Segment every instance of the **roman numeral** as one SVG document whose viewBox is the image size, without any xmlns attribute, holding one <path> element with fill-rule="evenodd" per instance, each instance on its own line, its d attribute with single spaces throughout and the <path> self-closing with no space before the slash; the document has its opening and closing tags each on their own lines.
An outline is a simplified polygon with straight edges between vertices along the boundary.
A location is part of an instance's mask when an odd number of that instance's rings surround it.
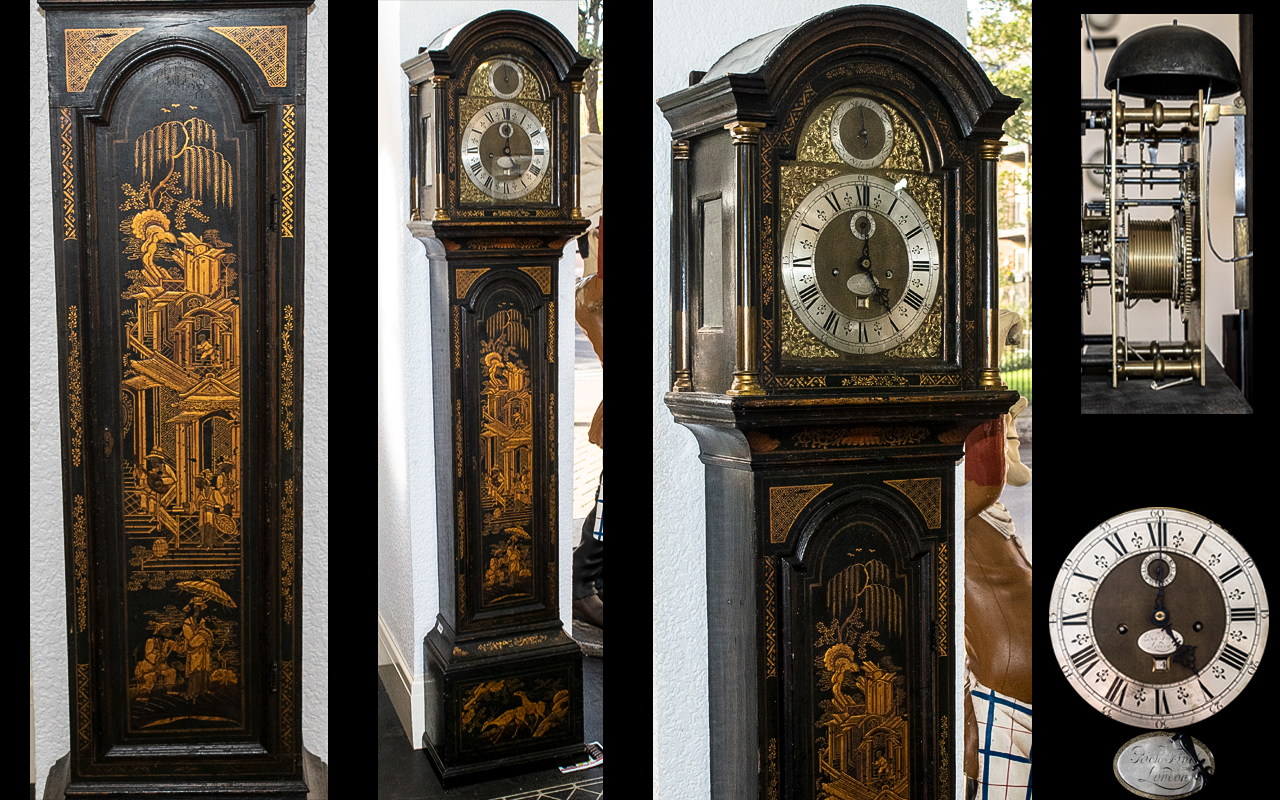
<svg viewBox="0 0 1280 800">
<path fill-rule="evenodd" d="M 1061 624 L 1066 625 L 1086 625 L 1086 620 L 1087 612 L 1080 612 L 1073 614 L 1065 615 L 1062 617 Z"/>
<path fill-rule="evenodd" d="M 912 271 L 920 271 L 927 272 L 931 271 L 931 263 L 926 260 L 922 261 L 912 261 Z"/>
<path fill-rule="evenodd" d="M 1157 688 L 1155 691 L 1155 714 L 1167 714 L 1171 713 L 1168 706 L 1167 692 L 1165 690 Z M 1163 711 L 1160 709 L 1163 704 Z"/>
<path fill-rule="evenodd" d="M 909 290 L 904 296 L 904 302 L 911 306 L 913 309 L 918 310 L 921 308 L 924 298 L 919 294 L 913 290 Z"/>
<path fill-rule="evenodd" d="M 1232 666 L 1239 671 L 1242 671 L 1249 655 L 1231 645 L 1226 645 L 1221 656 L 1221 660 Z"/>
<path fill-rule="evenodd" d="M 803 302 L 806 309 L 811 308 L 816 301 L 821 297 L 819 287 L 815 284 L 800 290 L 798 294 L 800 300 Z"/>
<path fill-rule="evenodd" d="M 839 322 L 839 314 L 833 310 L 822 327 L 829 333 L 834 334 Z"/>
<path fill-rule="evenodd" d="M 1152 547 L 1162 547 L 1167 546 L 1167 522 L 1163 520 L 1159 520 L 1154 523 L 1147 523 Z"/>
<path fill-rule="evenodd" d="M 800 267 L 812 268 L 812 256 L 801 256 L 793 259 L 793 266 Z"/>
<path fill-rule="evenodd" d="M 834 191 L 825 195 L 824 198 L 829 204 L 833 211 L 837 212 L 841 211 L 839 201 Z"/>
<path fill-rule="evenodd" d="M 869 185 L 855 185 L 855 192 L 857 196 L 857 203 L 864 206 L 869 205 Z"/>
<path fill-rule="evenodd" d="M 1098 660 L 1098 656 L 1093 645 L 1088 645 L 1070 656 L 1073 664 L 1082 676 L 1087 674 L 1088 672 Z"/>
<path fill-rule="evenodd" d="M 1122 706 L 1127 689 L 1127 683 L 1118 677 L 1111 685 L 1106 696 L 1107 701 L 1115 705 Z"/>
<path fill-rule="evenodd" d="M 904 238 L 908 239 L 914 238 L 917 234 L 918 235 L 922 232 L 922 228 L 920 226 L 916 226 L 916 227 L 906 234 Z"/>
<path fill-rule="evenodd" d="M 1127 549 L 1121 540 L 1119 532 L 1108 535 L 1105 540 L 1118 555 L 1122 556 L 1127 553 Z M 1114 537 L 1114 541 L 1112 541 L 1112 537 Z"/>
<path fill-rule="evenodd" d="M 1239 565 L 1237 565 L 1219 577 L 1222 582 L 1228 581 L 1240 574 L 1243 568 Z"/>
<path fill-rule="evenodd" d="M 886 215 L 891 215 L 894 208 L 898 202 L 899 198 L 895 194 L 894 200 L 890 207 L 886 213 Z"/>
<path fill-rule="evenodd" d="M 1256 607 L 1249 607 L 1245 608 L 1230 608 L 1230 617 L 1231 621 L 1256 621 L 1257 617 L 1257 612 Z"/>
</svg>

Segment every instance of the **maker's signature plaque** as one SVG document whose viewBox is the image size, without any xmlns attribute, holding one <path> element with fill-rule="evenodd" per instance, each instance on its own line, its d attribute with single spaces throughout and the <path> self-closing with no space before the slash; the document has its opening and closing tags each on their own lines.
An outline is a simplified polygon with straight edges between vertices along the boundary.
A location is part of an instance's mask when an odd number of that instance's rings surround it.
<svg viewBox="0 0 1280 800">
<path fill-rule="evenodd" d="M 1214 756 L 1203 743 L 1191 736 L 1163 731 L 1151 731 L 1129 740 L 1118 751 L 1113 764 L 1115 777 L 1131 792 L 1145 798 L 1185 797 L 1194 794 L 1204 787 L 1214 772 Z"/>
</svg>

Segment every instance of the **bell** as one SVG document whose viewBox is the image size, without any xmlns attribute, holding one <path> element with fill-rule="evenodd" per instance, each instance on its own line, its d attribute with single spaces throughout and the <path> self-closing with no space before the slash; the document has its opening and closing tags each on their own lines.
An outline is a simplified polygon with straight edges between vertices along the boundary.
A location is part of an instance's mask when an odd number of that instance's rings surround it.
<svg viewBox="0 0 1280 800">
<path fill-rule="evenodd" d="M 1152 27 L 1134 34 L 1120 44 L 1113 55 L 1105 77 L 1106 89 L 1114 89 L 1118 81 L 1121 94 L 1152 99 L 1196 99 L 1198 90 L 1204 89 L 1212 98 L 1221 98 L 1239 91 L 1241 80 L 1235 59 L 1226 45 L 1213 35 L 1193 27 L 1176 25 L 1176 19 L 1173 25 Z"/>
</svg>

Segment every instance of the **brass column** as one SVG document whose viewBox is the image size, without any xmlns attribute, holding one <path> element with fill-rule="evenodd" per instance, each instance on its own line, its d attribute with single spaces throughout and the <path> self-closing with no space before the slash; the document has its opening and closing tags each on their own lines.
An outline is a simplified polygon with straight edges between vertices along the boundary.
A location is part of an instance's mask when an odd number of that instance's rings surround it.
<svg viewBox="0 0 1280 800">
<path fill-rule="evenodd" d="M 673 204 L 671 224 L 672 328 L 672 391 L 691 391 L 692 343 L 690 327 L 689 258 L 689 245 L 688 230 L 690 205 L 689 188 L 689 140 L 674 140 L 672 144 L 672 172 Z"/>
<path fill-rule="evenodd" d="M 760 161 L 759 143 L 760 131 L 766 123 L 736 121 L 723 126 L 730 132 L 735 148 L 736 179 L 735 184 L 735 242 L 737 279 L 736 294 L 736 335 L 735 368 L 731 387 L 725 393 L 729 395 L 761 395 L 765 393 L 758 380 L 760 351 L 759 332 L 759 254 L 757 244 L 757 220 L 759 216 L 758 192 L 748 190 L 758 173 Z"/>
<path fill-rule="evenodd" d="M 996 165 L 1003 147 L 1007 142 L 995 140 L 985 140 L 978 145 L 981 157 L 980 195 L 979 201 L 986 212 L 980 216 L 979 245 L 979 259 L 984 268 L 981 272 L 986 276 L 979 290 L 982 352 L 980 371 L 978 380 L 979 388 L 1000 390 L 1008 389 L 998 371 L 1001 345 L 998 327 L 999 302 L 998 289 L 998 233 Z"/>
</svg>

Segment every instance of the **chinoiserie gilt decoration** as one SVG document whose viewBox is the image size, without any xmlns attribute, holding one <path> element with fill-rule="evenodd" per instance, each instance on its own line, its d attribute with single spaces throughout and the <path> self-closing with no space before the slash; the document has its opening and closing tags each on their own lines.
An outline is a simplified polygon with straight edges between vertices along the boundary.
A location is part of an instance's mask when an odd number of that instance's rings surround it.
<svg viewBox="0 0 1280 800">
<path fill-rule="evenodd" d="M 962 624 L 955 595 L 963 587 L 956 470 L 969 431 L 1007 411 L 1018 397 L 999 379 L 996 282 L 995 167 L 1003 126 L 1019 102 L 998 92 L 964 48 L 935 25 L 901 10 L 857 5 L 742 43 L 682 90 L 658 100 L 672 131 L 672 364 L 667 406 L 698 440 L 707 475 L 708 608 L 711 795 L 715 798 L 948 798 L 963 787 Z"/>
<path fill-rule="evenodd" d="M 75 0 L 41 0 L 47 15 L 58 246 L 55 250 L 60 328 L 72 736 L 71 756 L 52 778 L 69 797 L 188 795 L 216 790 L 219 796 L 306 798 L 301 741 L 301 529 L 301 232 L 306 2 L 267 2 L 258 7 L 212 0 L 174 7 L 160 20 L 149 3 L 120 2 L 107 9 Z"/>
<path fill-rule="evenodd" d="M 126 368 L 121 382 L 122 424 L 119 443 L 124 470 L 121 501 L 126 539 L 130 544 L 127 603 L 145 608 L 132 622 L 143 628 L 129 637 L 147 642 L 133 667 L 137 684 L 130 693 L 130 721 L 140 728 L 197 719 L 206 727 L 244 728 L 241 678 L 243 608 L 222 586 L 243 598 L 241 462 L 243 421 L 238 270 L 232 244 L 211 227 L 198 236 L 184 228 L 234 205 L 234 167 L 218 149 L 216 127 L 199 117 L 164 122 L 134 140 L 134 172 L 141 184 L 122 183 L 122 211 L 137 212 L 121 221 L 126 259 L 140 261 L 140 269 L 128 271 L 123 307 Z M 156 700 L 176 694 L 188 701 L 181 708 Z M 186 657 L 182 682 L 172 658 Z"/>
<path fill-rule="evenodd" d="M 578 103 L 587 59 L 579 56 L 560 32 L 543 20 L 522 12 L 500 10 L 445 32 L 403 65 L 409 83 L 411 175 L 410 232 L 425 244 L 431 275 L 430 322 L 435 349 L 432 407 L 436 436 L 440 611 L 424 642 L 427 681 L 425 749 L 444 781 L 514 766 L 577 757 L 583 750 L 582 655 L 562 627 L 559 610 L 556 335 L 564 315 L 557 313 L 557 270 L 564 246 L 586 228 L 578 202 Z"/>
</svg>

